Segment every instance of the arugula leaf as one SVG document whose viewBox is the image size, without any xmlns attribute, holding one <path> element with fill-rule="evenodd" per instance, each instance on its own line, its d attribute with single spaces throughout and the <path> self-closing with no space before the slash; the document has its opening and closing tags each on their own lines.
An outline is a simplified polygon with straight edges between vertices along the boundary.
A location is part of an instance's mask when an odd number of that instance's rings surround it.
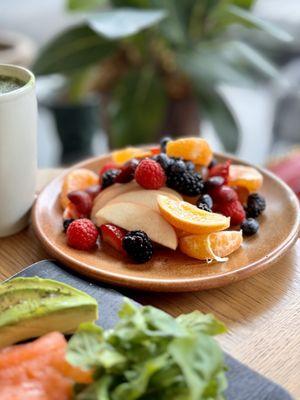
<svg viewBox="0 0 300 400">
<path fill-rule="evenodd" d="M 224 391 L 226 387 L 225 366 L 222 351 L 212 336 L 225 331 L 225 326 L 211 315 L 205 315 L 196 311 L 190 314 L 180 316 L 176 319 L 162 311 L 150 306 L 138 307 L 126 299 L 119 313 L 120 319 L 113 330 L 104 331 L 92 324 L 83 324 L 69 342 L 67 353 L 67 359 L 72 364 L 85 369 L 93 367 L 94 375 L 94 382 L 89 385 L 82 385 L 75 387 L 74 400 L 150 400 L 216 400 L 222 400 Z"/>
</svg>

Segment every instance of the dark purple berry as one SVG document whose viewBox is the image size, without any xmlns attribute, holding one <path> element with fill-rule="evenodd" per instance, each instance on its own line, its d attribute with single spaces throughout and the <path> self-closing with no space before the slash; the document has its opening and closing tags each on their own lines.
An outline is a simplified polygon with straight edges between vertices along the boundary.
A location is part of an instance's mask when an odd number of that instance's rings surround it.
<svg viewBox="0 0 300 400">
<path fill-rule="evenodd" d="M 250 236 L 256 234 L 259 229 L 259 225 L 258 221 L 253 218 L 247 218 L 249 219 L 245 219 L 241 225 L 241 228 L 244 236 Z"/>
<path fill-rule="evenodd" d="M 209 209 L 211 210 L 213 206 L 213 202 L 212 197 L 208 194 L 204 194 L 200 196 L 197 202 L 197 205 L 200 209 L 199 204 L 206 204 Z"/>
<path fill-rule="evenodd" d="M 219 176 L 212 176 L 214 177 L 210 177 L 206 182 L 205 180 L 204 187 L 204 191 L 209 191 L 217 188 L 225 184 L 225 180 L 223 177 Z"/>
<path fill-rule="evenodd" d="M 161 152 L 164 153 L 166 152 L 166 147 L 168 142 L 172 140 L 170 137 L 164 137 L 160 140 Z"/>
<path fill-rule="evenodd" d="M 122 246 L 130 258 L 134 261 L 138 263 L 143 263 L 148 261 L 152 258 L 153 252 L 153 245 L 150 239 L 146 233 L 138 230 L 139 231 L 131 231 L 126 234 L 122 240 Z"/>
<path fill-rule="evenodd" d="M 67 219 L 65 219 L 63 220 L 63 224 L 64 232 L 66 232 L 69 226 L 75 219 L 71 218 Z"/>
</svg>

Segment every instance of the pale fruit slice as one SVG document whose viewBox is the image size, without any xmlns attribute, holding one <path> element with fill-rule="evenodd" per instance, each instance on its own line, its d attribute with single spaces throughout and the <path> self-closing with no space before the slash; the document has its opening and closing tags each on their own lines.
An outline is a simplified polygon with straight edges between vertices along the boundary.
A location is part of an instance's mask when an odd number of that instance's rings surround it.
<svg viewBox="0 0 300 400">
<path fill-rule="evenodd" d="M 107 204 L 111 204 L 123 202 L 129 202 L 146 206 L 150 208 L 155 211 L 159 212 L 157 197 L 161 194 L 176 200 L 182 200 L 181 195 L 177 192 L 171 189 L 167 188 L 163 188 L 159 190 L 146 190 L 144 189 L 136 190 L 124 193 L 116 197 Z"/>
<path fill-rule="evenodd" d="M 73 170 L 66 175 L 64 179 L 60 196 L 60 202 L 63 209 L 65 209 L 70 202 L 67 196 L 70 192 L 77 190 L 84 190 L 90 186 L 98 184 L 99 180 L 99 176 L 94 172 L 88 169 L 82 168 Z"/>
<path fill-rule="evenodd" d="M 192 235 L 181 237 L 179 241 L 179 247 L 182 252 L 187 255 L 194 258 L 202 260 L 209 260 L 211 259 L 219 261 L 227 261 L 227 256 L 234 252 L 242 245 L 243 240 L 242 231 L 224 231 L 222 232 L 215 232 L 208 234 L 196 235 Z"/>
<path fill-rule="evenodd" d="M 98 211 L 103 207 L 110 201 L 121 194 L 124 193 L 140 188 L 136 181 L 132 181 L 126 184 L 119 184 L 117 183 L 112 185 L 100 192 L 94 200 L 93 205 L 93 207 L 91 213 L 91 218 L 94 223 L 95 221 L 95 217 Z"/>
<path fill-rule="evenodd" d="M 144 149 L 132 147 L 126 147 L 125 149 L 117 150 L 112 153 L 112 159 L 115 163 L 120 165 L 132 159 L 133 158 L 142 158 L 147 157 L 152 155 L 152 151 L 145 151 Z"/>
<path fill-rule="evenodd" d="M 167 143 L 166 150 L 167 155 L 171 157 L 181 157 L 186 160 L 190 160 L 196 164 L 207 166 L 211 162 L 213 155 L 211 148 L 207 141 L 205 139 L 192 137 L 190 138 L 183 138 L 175 140 L 170 141 Z"/>
<path fill-rule="evenodd" d="M 242 187 L 246 189 L 251 193 L 256 192 L 260 189 L 263 183 L 263 177 L 261 173 L 253 167 L 240 165 L 231 165 L 229 169 L 229 173 L 228 184 L 232 186 Z"/>
<path fill-rule="evenodd" d="M 220 214 L 208 212 L 201 210 L 195 206 L 184 201 L 180 201 L 171 199 L 166 196 L 160 195 L 158 197 L 158 203 L 161 214 L 169 223 L 178 229 L 182 230 L 185 232 L 200 234 L 224 230 L 230 226 L 230 218 L 224 216 Z"/>
<path fill-rule="evenodd" d="M 128 202 L 124 202 L 122 203 L 117 203 L 106 206 L 99 210 L 96 216 L 96 225 L 99 226 L 106 223 L 111 223 L 129 231 L 134 230 L 141 230 L 147 233 L 150 239 L 157 243 L 174 250 L 177 248 L 178 243 L 177 236 L 173 227 L 157 212 L 145 206 Z"/>
</svg>

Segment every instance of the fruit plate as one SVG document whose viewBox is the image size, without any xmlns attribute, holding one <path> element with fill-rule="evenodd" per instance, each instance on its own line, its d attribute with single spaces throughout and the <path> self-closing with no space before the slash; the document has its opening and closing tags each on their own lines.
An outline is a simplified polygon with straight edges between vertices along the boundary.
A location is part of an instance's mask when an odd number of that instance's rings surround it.
<svg viewBox="0 0 300 400">
<path fill-rule="evenodd" d="M 156 251 L 152 259 L 146 263 L 137 265 L 129 262 L 120 254 L 104 243 L 96 250 L 88 252 L 76 250 L 67 246 L 66 237 L 62 230 L 62 212 L 59 201 L 59 197 L 64 177 L 70 170 L 66 171 L 47 185 L 38 197 L 32 212 L 33 227 L 47 252 L 69 267 L 84 275 L 115 285 L 151 291 L 177 292 L 201 290 L 219 287 L 244 279 L 269 267 L 291 247 L 297 239 L 299 231 L 299 206 L 298 199 L 289 187 L 273 174 L 263 169 L 257 168 L 264 176 L 264 183 L 260 193 L 266 198 L 267 208 L 264 214 L 260 218 L 260 229 L 258 234 L 245 239 L 243 246 L 229 257 L 229 261 L 222 263 L 215 262 L 208 264 L 189 257 L 178 251 L 174 251 L 162 248 Z M 97 172 L 106 163 L 110 160 L 110 155 L 85 160 L 71 168 L 87 168 Z M 217 160 L 221 162 L 229 158 L 236 164 L 250 165 L 234 157 L 220 154 L 215 154 Z"/>
</svg>

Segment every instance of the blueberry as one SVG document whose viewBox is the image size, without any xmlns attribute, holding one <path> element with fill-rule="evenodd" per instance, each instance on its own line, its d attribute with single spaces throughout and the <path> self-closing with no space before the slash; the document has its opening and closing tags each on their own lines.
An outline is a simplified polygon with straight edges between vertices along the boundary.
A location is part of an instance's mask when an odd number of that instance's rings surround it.
<svg viewBox="0 0 300 400">
<path fill-rule="evenodd" d="M 172 140 L 170 137 L 163 137 L 160 141 L 161 150 L 164 154 L 166 151 L 166 146 L 168 142 Z"/>
<path fill-rule="evenodd" d="M 250 236 L 256 234 L 259 229 L 259 223 L 253 218 L 247 218 L 249 219 L 245 219 L 241 225 L 241 228 L 244 236 Z"/>
<path fill-rule="evenodd" d="M 170 170 L 172 173 L 176 173 L 180 174 L 185 172 L 187 168 L 185 162 L 181 160 L 175 160 L 177 161 L 173 161 L 172 165 L 170 166 Z"/>
<path fill-rule="evenodd" d="M 207 204 L 203 203 L 197 203 L 197 207 L 200 209 L 208 212 L 212 212 L 211 208 L 210 207 L 209 208 Z"/>
<path fill-rule="evenodd" d="M 63 224 L 64 232 L 66 232 L 69 226 L 75 219 L 71 218 L 67 219 L 65 219 L 63 220 Z"/>
<path fill-rule="evenodd" d="M 199 204 L 203 204 L 207 205 L 207 207 L 211 210 L 213 206 L 213 202 L 212 197 L 208 194 L 204 194 L 200 196 L 197 202 L 197 205 L 200 209 Z"/>
<path fill-rule="evenodd" d="M 208 166 L 208 169 L 210 169 L 216 165 L 217 165 L 217 163 L 216 159 L 212 159 L 212 160 Z"/>
<path fill-rule="evenodd" d="M 195 170 L 195 164 L 191 161 L 185 161 L 187 171 L 194 172 Z"/>
<path fill-rule="evenodd" d="M 155 161 L 158 162 L 165 171 L 168 169 L 171 164 L 171 159 L 164 153 L 163 153 L 156 155 L 154 158 Z"/>
</svg>

